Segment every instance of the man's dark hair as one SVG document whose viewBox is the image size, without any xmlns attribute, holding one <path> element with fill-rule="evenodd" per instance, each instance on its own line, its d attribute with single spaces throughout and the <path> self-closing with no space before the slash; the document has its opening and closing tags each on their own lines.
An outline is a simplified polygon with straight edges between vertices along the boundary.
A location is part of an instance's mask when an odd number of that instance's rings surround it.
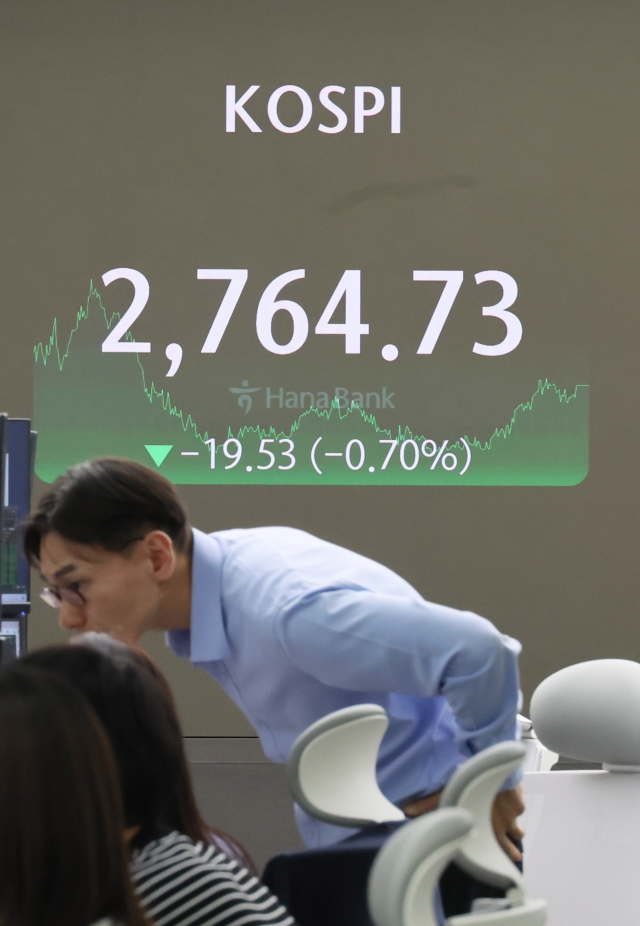
<svg viewBox="0 0 640 926">
<path fill-rule="evenodd" d="M 74 466 L 56 480 L 29 517 L 23 529 L 25 555 L 32 565 L 39 564 L 41 540 L 49 533 L 55 531 L 69 541 L 87 545 L 96 545 L 113 552 L 121 552 L 133 540 L 152 530 L 163 530 L 171 538 L 177 551 L 185 552 L 189 536 L 187 514 L 172 484 L 162 476 L 139 464 L 125 459 L 102 458 Z"/>
</svg>

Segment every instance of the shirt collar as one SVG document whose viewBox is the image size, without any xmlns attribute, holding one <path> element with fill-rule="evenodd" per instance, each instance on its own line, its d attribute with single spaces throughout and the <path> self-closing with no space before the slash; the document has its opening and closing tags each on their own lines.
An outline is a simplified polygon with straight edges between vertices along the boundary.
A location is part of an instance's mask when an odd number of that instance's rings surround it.
<svg viewBox="0 0 640 926">
<path fill-rule="evenodd" d="M 226 658 L 230 651 L 223 620 L 221 595 L 222 589 L 222 569 L 223 557 L 220 545 L 214 536 L 206 534 L 194 528 L 193 535 L 192 579 L 190 628 L 186 630 L 168 631 L 167 642 L 177 655 L 190 658 L 192 663 L 204 663 Z"/>
</svg>

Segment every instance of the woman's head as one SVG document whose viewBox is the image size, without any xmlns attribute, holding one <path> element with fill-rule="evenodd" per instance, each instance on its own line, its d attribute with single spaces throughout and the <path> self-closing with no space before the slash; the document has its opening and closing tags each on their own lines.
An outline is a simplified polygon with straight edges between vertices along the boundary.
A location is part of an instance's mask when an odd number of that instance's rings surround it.
<svg viewBox="0 0 640 926">
<path fill-rule="evenodd" d="M 132 845 L 140 846 L 173 830 L 178 830 L 196 840 L 206 837 L 206 828 L 197 811 L 182 741 L 182 734 L 168 684 L 153 662 L 143 653 L 102 635 L 90 634 L 77 639 L 77 644 L 48 647 L 28 654 L 19 662 L 62 676 L 82 692 L 100 720 L 109 738 L 120 774 L 127 827 L 140 827 Z"/>
<path fill-rule="evenodd" d="M 130 885 L 123 834 L 124 819 L 117 771 L 110 745 L 101 725 L 80 692 L 62 678 L 17 663 L 0 671 L 0 925 L 7 926 L 85 926 L 107 916 L 129 926 L 142 926 L 144 918 L 138 910 Z"/>
</svg>

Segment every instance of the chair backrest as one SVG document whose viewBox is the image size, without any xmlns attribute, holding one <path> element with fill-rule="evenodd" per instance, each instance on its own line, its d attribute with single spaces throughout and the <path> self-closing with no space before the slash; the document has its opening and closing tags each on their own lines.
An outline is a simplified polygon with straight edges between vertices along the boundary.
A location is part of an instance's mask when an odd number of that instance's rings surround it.
<svg viewBox="0 0 640 926">
<path fill-rule="evenodd" d="M 473 815 L 460 807 L 440 809 L 411 821 L 396 831 L 380 850 L 371 869 L 368 885 L 368 906 L 375 926 L 436 926 L 439 922 L 435 889 L 446 865 L 463 850 L 468 840 L 473 839 L 474 827 Z M 446 920 L 447 926 L 544 926 L 546 918 L 546 905 L 544 901 L 524 901 L 505 909 L 454 916 Z"/>
<path fill-rule="evenodd" d="M 296 739 L 287 763 L 287 775 L 290 790 L 296 803 L 310 815 L 324 821 L 346 827 L 360 827 L 375 823 L 405 820 L 405 814 L 386 798 L 379 788 L 376 776 L 376 764 L 379 747 L 388 725 L 388 718 L 383 708 L 374 704 L 364 704 L 350 707 L 331 713 L 310 726 Z"/>
<path fill-rule="evenodd" d="M 543 681 L 535 691 L 531 701 L 532 721 L 539 739 L 548 748 L 573 759 L 592 762 L 602 762 L 604 768 L 610 771 L 640 771 L 640 725 L 637 718 L 640 711 L 640 663 L 618 659 L 605 659 L 580 663 L 560 670 Z"/>
<path fill-rule="evenodd" d="M 371 917 L 376 926 L 437 926 L 438 922 L 435 905 L 435 892 L 440 876 L 472 829 L 474 820 L 469 812 L 458 808 L 449 808 L 418 817 L 396 831 L 381 848 L 374 861 L 369 877 L 367 897 Z"/>
<path fill-rule="evenodd" d="M 444 789 L 440 802 L 440 807 L 462 807 L 471 813 L 475 821 L 474 832 L 461 848 L 456 861 L 467 873 L 480 880 L 505 890 L 515 887 L 523 889 L 522 875 L 497 842 L 492 825 L 492 809 L 495 796 L 507 777 L 522 763 L 526 750 L 520 742 L 512 741 L 497 744 L 485 750 L 463 763 L 454 774 Z"/>
</svg>

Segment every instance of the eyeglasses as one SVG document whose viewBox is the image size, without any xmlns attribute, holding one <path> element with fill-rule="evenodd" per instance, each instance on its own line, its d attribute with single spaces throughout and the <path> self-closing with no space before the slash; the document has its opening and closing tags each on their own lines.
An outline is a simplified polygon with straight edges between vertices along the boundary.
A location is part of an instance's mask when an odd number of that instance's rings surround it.
<svg viewBox="0 0 640 926">
<path fill-rule="evenodd" d="M 66 602 L 74 607 L 82 607 L 86 602 L 85 598 L 79 590 L 79 582 L 74 582 L 67 586 L 63 587 L 59 587 L 53 586 L 44 588 L 40 593 L 41 599 L 53 608 L 60 608 L 63 602 Z M 140 535 L 132 538 L 124 543 L 116 552 L 122 552 L 131 545 L 144 539 L 144 535 Z"/>
<path fill-rule="evenodd" d="M 81 607 L 87 602 L 78 587 L 79 583 L 72 583 L 68 586 L 64 587 L 46 587 L 40 593 L 40 598 L 50 606 L 59 609 L 64 601 L 75 607 Z"/>
</svg>

